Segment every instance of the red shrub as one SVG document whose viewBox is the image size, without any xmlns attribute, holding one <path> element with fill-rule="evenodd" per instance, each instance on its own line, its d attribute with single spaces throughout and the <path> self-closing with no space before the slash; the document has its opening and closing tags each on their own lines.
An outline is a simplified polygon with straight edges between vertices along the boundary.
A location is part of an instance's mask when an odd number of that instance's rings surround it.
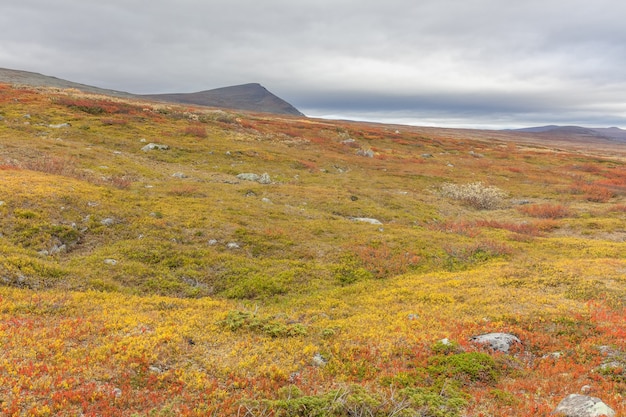
<svg viewBox="0 0 626 417">
<path fill-rule="evenodd" d="M 538 218 L 549 219 L 554 219 L 567 217 L 571 215 L 570 209 L 565 206 L 561 204 L 548 204 L 533 204 L 521 206 L 518 210 L 523 213 L 529 216 Z"/>
</svg>

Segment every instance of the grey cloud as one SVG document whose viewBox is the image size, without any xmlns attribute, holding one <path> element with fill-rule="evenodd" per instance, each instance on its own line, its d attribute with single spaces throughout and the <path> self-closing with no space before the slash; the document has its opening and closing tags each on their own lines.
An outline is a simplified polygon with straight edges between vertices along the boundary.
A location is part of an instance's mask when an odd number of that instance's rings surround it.
<svg viewBox="0 0 626 417">
<path fill-rule="evenodd" d="M 626 67 L 626 31 L 622 22 L 626 7 L 620 0 L 529 0 L 521 2 L 504 2 L 500 0 L 388 0 L 299 0 L 213 0 L 208 2 L 197 0 L 110 0 L 106 2 L 91 0 L 24 0 L 3 6 L 0 16 L 0 66 L 35 71 L 97 86 L 139 93 L 193 91 L 257 81 L 306 112 L 352 115 L 366 114 L 388 120 L 390 114 L 427 114 L 438 120 L 466 120 L 468 127 L 479 121 L 550 120 L 574 118 L 579 125 L 602 119 L 623 123 L 626 87 L 622 69 Z"/>
</svg>

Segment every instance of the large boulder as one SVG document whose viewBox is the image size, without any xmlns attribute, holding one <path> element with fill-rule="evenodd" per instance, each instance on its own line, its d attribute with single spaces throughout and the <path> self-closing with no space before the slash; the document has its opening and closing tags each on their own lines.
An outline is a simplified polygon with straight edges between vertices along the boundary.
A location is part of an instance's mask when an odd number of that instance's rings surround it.
<svg viewBox="0 0 626 417">
<path fill-rule="evenodd" d="M 495 351 L 503 352 L 504 353 L 508 353 L 511 347 L 515 345 L 521 346 L 522 343 L 520 339 L 513 335 L 508 333 L 490 333 L 476 336 L 469 338 L 471 342 L 483 345 L 488 345 L 488 347 Z"/>
<path fill-rule="evenodd" d="M 615 416 L 615 411 L 605 404 L 601 399 L 584 395 L 576 394 L 570 394 L 559 403 L 557 407 L 552 413 L 554 415 L 569 417 L 597 417 L 604 416 L 611 417 Z"/>
</svg>

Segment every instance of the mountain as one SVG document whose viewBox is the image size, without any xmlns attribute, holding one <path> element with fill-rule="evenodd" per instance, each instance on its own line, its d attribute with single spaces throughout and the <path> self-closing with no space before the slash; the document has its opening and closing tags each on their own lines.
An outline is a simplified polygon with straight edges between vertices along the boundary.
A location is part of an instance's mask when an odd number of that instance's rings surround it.
<svg viewBox="0 0 626 417">
<path fill-rule="evenodd" d="M 511 130 L 515 132 L 536 134 L 548 138 L 568 138 L 572 140 L 599 140 L 622 141 L 626 141 L 626 130 L 615 127 L 605 128 L 591 128 L 576 126 L 547 125 L 543 126 L 533 127 Z"/>
<path fill-rule="evenodd" d="M 37 73 L 25 71 L 0 68 L 0 82 L 9 84 L 35 86 L 36 87 L 53 87 L 65 89 L 76 89 L 84 92 L 118 97 L 133 98 L 135 95 L 125 92 L 100 88 L 53 77 Z"/>
<path fill-rule="evenodd" d="M 142 96 L 149 99 L 186 104 L 190 104 L 214 107 L 218 107 L 241 110 L 279 114 L 302 116 L 304 115 L 290 104 L 273 94 L 260 84 L 256 83 L 245 84 L 192 93 L 156 94 Z"/>
<path fill-rule="evenodd" d="M 140 95 L 119 91 L 106 89 L 73 82 L 33 72 L 0 68 L 0 82 L 11 84 L 25 85 L 41 87 L 54 87 L 66 89 L 76 89 L 84 92 L 126 98 L 133 98 L 203 106 L 228 108 L 229 109 L 268 113 L 301 116 L 305 116 L 289 103 L 276 96 L 258 83 L 253 83 L 210 90 L 193 93 L 181 93 Z"/>
</svg>

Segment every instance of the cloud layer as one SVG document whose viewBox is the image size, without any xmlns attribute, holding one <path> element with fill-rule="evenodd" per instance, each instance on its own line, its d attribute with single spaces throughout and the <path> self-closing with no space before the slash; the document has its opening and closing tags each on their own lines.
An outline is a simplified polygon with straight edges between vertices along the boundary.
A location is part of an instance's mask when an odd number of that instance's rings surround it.
<svg viewBox="0 0 626 417">
<path fill-rule="evenodd" d="M 0 67 L 29 70 L 101 87 L 140 93 L 188 92 L 258 81 L 309 115 L 456 126 L 494 126 L 512 127 L 551 123 L 626 127 L 626 48 L 625 3 L 618 0 L 527 0 L 523 2 L 505 2 L 498 0 L 373 0 L 262 0 L 178 0 L 110 0 L 106 2 L 91 0 L 24 0 L 3 6 L 0 16 Z"/>
</svg>

